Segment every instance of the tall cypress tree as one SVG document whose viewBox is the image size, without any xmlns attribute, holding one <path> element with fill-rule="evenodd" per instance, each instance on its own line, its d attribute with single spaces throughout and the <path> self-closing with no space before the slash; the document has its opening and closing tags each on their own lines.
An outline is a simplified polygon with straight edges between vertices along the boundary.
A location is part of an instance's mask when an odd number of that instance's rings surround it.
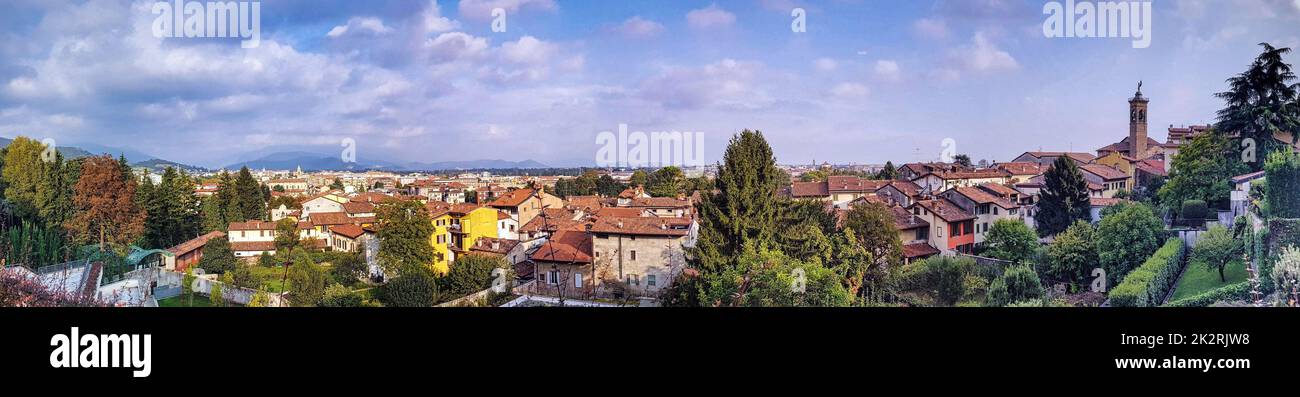
<svg viewBox="0 0 1300 397">
<path fill-rule="evenodd" d="M 1063 231 L 1077 220 L 1090 220 L 1090 203 L 1087 183 L 1076 164 L 1067 156 L 1061 156 L 1053 164 L 1052 168 L 1044 174 L 1045 184 L 1038 206 L 1038 211 L 1035 217 L 1039 233 L 1043 236 L 1054 235 Z"/>
<path fill-rule="evenodd" d="M 718 171 L 717 192 L 705 191 L 699 208 L 700 218 L 699 241 L 693 249 L 693 267 L 705 272 L 718 272 L 734 265 L 744 243 L 751 240 L 761 244 L 772 242 L 779 208 L 776 192 L 780 185 L 781 172 L 777 167 L 771 148 L 760 131 L 744 130 L 731 138 Z"/>
<path fill-rule="evenodd" d="M 235 192 L 239 199 L 238 207 L 242 220 L 263 219 L 266 211 L 263 193 L 259 183 L 254 178 L 246 166 L 242 167 L 235 181 Z"/>
</svg>

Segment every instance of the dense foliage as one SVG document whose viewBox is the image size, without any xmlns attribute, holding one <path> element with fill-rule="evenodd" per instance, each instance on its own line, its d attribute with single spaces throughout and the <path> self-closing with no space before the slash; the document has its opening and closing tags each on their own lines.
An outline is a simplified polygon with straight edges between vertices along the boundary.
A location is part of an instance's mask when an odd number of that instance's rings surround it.
<svg viewBox="0 0 1300 397">
<path fill-rule="evenodd" d="M 1107 275 L 1110 285 L 1116 284 L 1160 247 L 1165 237 L 1164 224 L 1147 205 L 1139 203 L 1127 203 L 1119 205 L 1114 213 L 1104 217 L 1098 225 L 1095 239 L 1098 252 L 1098 258 Z"/>
<path fill-rule="evenodd" d="M 1185 252 L 1184 242 L 1180 239 L 1171 238 L 1141 265 L 1126 276 L 1120 284 L 1110 291 L 1109 295 L 1112 306 L 1121 307 L 1140 307 L 1159 306 L 1164 298 L 1176 282 L 1176 278 L 1181 271 Z"/>
<path fill-rule="evenodd" d="M 1042 191 L 1035 219 L 1039 234 L 1046 236 L 1055 235 L 1063 231 L 1077 220 L 1090 220 L 1090 201 L 1087 183 L 1077 165 L 1067 156 L 1062 156 L 1053 163 L 1052 168 L 1044 174 L 1045 185 Z"/>
</svg>

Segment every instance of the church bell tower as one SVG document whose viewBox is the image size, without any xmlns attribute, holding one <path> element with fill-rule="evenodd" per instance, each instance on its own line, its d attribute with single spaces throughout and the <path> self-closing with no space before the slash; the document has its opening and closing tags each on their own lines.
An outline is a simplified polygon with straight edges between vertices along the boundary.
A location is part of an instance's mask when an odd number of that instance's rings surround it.
<svg viewBox="0 0 1300 397">
<path fill-rule="evenodd" d="M 1141 91 L 1142 82 L 1139 82 L 1137 90 L 1133 98 L 1129 99 L 1130 109 L 1129 148 L 1129 156 L 1138 159 L 1142 159 L 1145 155 L 1147 148 L 1148 139 L 1147 118 L 1148 99 L 1144 97 Z"/>
</svg>

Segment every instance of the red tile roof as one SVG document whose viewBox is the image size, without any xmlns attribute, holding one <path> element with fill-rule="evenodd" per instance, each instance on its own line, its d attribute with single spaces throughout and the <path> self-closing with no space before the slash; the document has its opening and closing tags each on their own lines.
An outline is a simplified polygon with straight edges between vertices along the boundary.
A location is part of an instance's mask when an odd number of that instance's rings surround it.
<svg viewBox="0 0 1300 397">
<path fill-rule="evenodd" d="M 605 207 L 596 211 L 594 215 L 598 217 L 640 217 L 642 214 L 642 209 L 627 207 Z"/>
<path fill-rule="evenodd" d="M 628 235 L 640 235 L 674 237 L 680 237 L 689 234 L 690 218 L 670 218 L 648 217 L 624 218 L 598 218 L 590 229 L 594 233 L 602 233 Z"/>
<path fill-rule="evenodd" d="M 1105 180 L 1116 180 L 1127 179 L 1129 176 L 1122 171 L 1112 167 L 1100 164 L 1085 164 L 1078 167 L 1081 169 L 1103 178 Z"/>
<path fill-rule="evenodd" d="M 904 208 L 900 206 L 895 206 L 890 208 L 894 218 L 895 228 L 899 230 L 907 230 L 925 227 L 929 227 L 929 222 L 914 215 Z"/>
<path fill-rule="evenodd" d="M 223 238 L 227 235 L 221 231 L 214 231 L 182 243 L 168 249 L 168 251 L 176 255 L 182 255 L 201 248 L 212 238 Z"/>
<path fill-rule="evenodd" d="M 468 203 L 458 203 L 452 205 L 450 209 L 450 213 L 454 216 L 462 216 L 466 215 L 475 210 L 482 207 L 476 204 Z"/>
<path fill-rule="evenodd" d="M 993 167 L 1004 170 L 1013 175 L 1038 175 L 1044 173 L 1048 167 L 1035 162 L 1009 162 L 996 164 Z"/>
<path fill-rule="evenodd" d="M 991 183 L 983 183 L 979 187 L 989 192 L 1002 197 L 1007 197 L 1020 194 L 1018 190 L 999 184 Z"/>
<path fill-rule="evenodd" d="M 338 225 L 329 227 L 329 230 L 334 233 L 351 239 L 355 239 L 363 235 L 365 231 L 359 226 L 352 224 L 345 224 L 343 225 Z"/>
<path fill-rule="evenodd" d="M 350 218 L 345 212 L 317 212 L 309 214 L 311 224 L 315 226 L 327 226 L 336 225 L 351 224 L 355 222 L 354 218 Z"/>
<path fill-rule="evenodd" d="M 919 195 L 921 190 L 920 186 L 914 182 L 901 180 L 893 180 L 895 181 L 890 181 L 888 185 L 892 186 L 910 197 L 913 197 Z"/>
<path fill-rule="evenodd" d="M 829 196 L 830 194 L 828 186 L 825 182 L 793 182 L 788 191 L 790 196 L 795 198 L 810 197 L 822 197 Z"/>
<path fill-rule="evenodd" d="M 919 200 L 912 206 L 920 206 L 946 222 L 957 222 L 975 219 L 975 216 L 965 211 L 960 207 L 946 199 L 942 198 L 928 200 Z"/>
<path fill-rule="evenodd" d="M 530 188 L 521 188 L 509 192 L 499 197 L 488 205 L 495 207 L 515 207 L 520 205 L 533 196 L 535 190 Z"/>
<path fill-rule="evenodd" d="M 547 242 L 540 246 L 530 257 L 533 261 L 544 262 L 577 263 L 592 263 L 592 246 L 591 237 L 584 232 L 574 231 L 559 231 L 549 238 Z"/>
<path fill-rule="evenodd" d="M 966 197 L 979 204 L 994 204 L 1000 207 L 1009 209 L 1018 207 L 1018 206 L 1003 198 L 992 194 L 980 188 L 972 187 L 958 187 L 953 189 L 956 193 Z"/>
<path fill-rule="evenodd" d="M 228 230 L 233 231 L 260 230 L 276 230 L 276 222 L 272 222 L 256 220 L 250 220 L 245 222 L 234 222 L 229 225 Z"/>
<path fill-rule="evenodd" d="M 373 213 L 375 208 L 373 203 L 367 202 L 350 201 L 342 204 L 344 212 L 350 214 L 369 213 Z"/>
<path fill-rule="evenodd" d="M 919 242 L 917 243 L 907 244 L 903 246 L 903 257 L 911 259 L 912 258 L 928 257 L 939 254 L 939 250 L 933 247 L 926 242 Z"/>
<path fill-rule="evenodd" d="M 474 241 L 476 242 L 469 248 L 473 251 L 499 254 L 503 254 L 507 253 L 520 243 L 518 240 L 503 239 L 488 237 L 481 237 Z"/>
<path fill-rule="evenodd" d="M 255 252 L 260 251 L 266 252 L 267 251 L 275 251 L 276 246 L 274 241 L 254 241 L 250 242 L 231 242 L 232 251 L 240 252 L 253 251 Z"/>
<path fill-rule="evenodd" d="M 598 196 L 569 196 L 565 200 L 569 206 L 576 208 L 586 208 L 594 210 L 605 206 L 604 199 Z"/>
</svg>

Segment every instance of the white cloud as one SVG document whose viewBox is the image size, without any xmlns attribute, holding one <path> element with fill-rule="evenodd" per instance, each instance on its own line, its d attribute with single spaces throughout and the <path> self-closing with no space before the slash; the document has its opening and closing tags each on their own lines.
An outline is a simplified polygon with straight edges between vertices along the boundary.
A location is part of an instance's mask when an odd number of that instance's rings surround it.
<svg viewBox="0 0 1300 397">
<path fill-rule="evenodd" d="M 726 59 L 700 67 L 670 67 L 641 83 L 638 91 L 641 98 L 666 108 L 698 110 L 708 108 L 737 109 L 756 109 L 771 106 L 776 101 L 763 89 L 759 88 L 759 77 L 762 67 L 760 63 Z"/>
<path fill-rule="evenodd" d="M 963 72 L 970 72 L 987 73 L 1019 69 L 1018 62 L 1007 52 L 1001 49 L 994 43 L 988 39 L 985 33 L 981 31 L 973 36 L 971 44 L 948 50 L 947 70 L 943 72 L 945 79 L 955 79 Z"/>
<path fill-rule="evenodd" d="M 430 0 L 427 7 L 422 14 L 422 19 L 423 27 L 426 32 L 444 32 L 454 30 L 460 28 L 460 23 L 443 16 L 442 16 L 440 8 L 436 0 Z"/>
<path fill-rule="evenodd" d="M 837 84 L 831 90 L 831 95 L 839 98 L 848 99 L 859 99 L 868 96 L 870 91 L 865 85 L 857 83 L 847 82 Z"/>
<path fill-rule="evenodd" d="M 896 61 L 892 60 L 878 60 L 874 66 L 874 72 L 877 77 L 883 80 L 892 81 L 896 81 L 900 79 L 900 69 Z"/>
<path fill-rule="evenodd" d="M 730 27 L 734 24 L 736 19 L 735 15 L 721 8 L 717 4 L 713 4 L 708 7 L 700 9 L 693 10 L 687 13 L 686 18 L 689 26 L 696 29 L 710 29 Z"/>
<path fill-rule="evenodd" d="M 553 0 L 461 0 L 458 7 L 460 17 L 466 19 L 481 21 L 490 20 L 492 17 L 491 13 L 493 9 L 500 8 L 504 10 L 507 14 L 507 18 L 518 14 L 520 10 L 525 9 L 554 12 L 558 9 L 557 3 Z"/>
<path fill-rule="evenodd" d="M 344 35 L 350 32 L 354 34 L 368 34 L 377 35 L 391 33 L 393 29 L 384 25 L 383 21 L 377 18 L 371 17 L 354 17 L 349 19 L 347 24 L 334 27 L 328 32 L 326 36 L 332 38 L 336 38 Z"/>
<path fill-rule="evenodd" d="M 913 32 L 917 35 L 924 38 L 936 40 L 941 40 L 948 37 L 948 29 L 945 21 L 941 19 L 929 18 L 923 18 L 914 22 L 912 28 Z"/>
<path fill-rule="evenodd" d="M 641 18 L 640 16 L 633 16 L 620 24 L 610 29 L 610 30 L 628 38 L 647 38 L 656 36 L 664 31 L 664 26 L 657 22 Z"/>
<path fill-rule="evenodd" d="M 447 32 L 428 40 L 425 45 L 429 52 L 432 59 L 440 61 L 450 61 L 478 57 L 484 54 L 488 48 L 488 41 L 484 38 L 477 37 L 461 32 Z"/>
<path fill-rule="evenodd" d="M 819 71 L 824 72 L 835 71 L 838 67 L 838 62 L 833 59 L 829 58 L 819 58 L 814 61 L 814 67 Z"/>
<path fill-rule="evenodd" d="M 525 36 L 516 41 L 504 43 L 501 47 L 501 53 L 504 60 L 514 63 L 537 65 L 544 64 L 557 52 L 557 48 L 554 44 L 542 41 L 532 36 Z"/>
</svg>

